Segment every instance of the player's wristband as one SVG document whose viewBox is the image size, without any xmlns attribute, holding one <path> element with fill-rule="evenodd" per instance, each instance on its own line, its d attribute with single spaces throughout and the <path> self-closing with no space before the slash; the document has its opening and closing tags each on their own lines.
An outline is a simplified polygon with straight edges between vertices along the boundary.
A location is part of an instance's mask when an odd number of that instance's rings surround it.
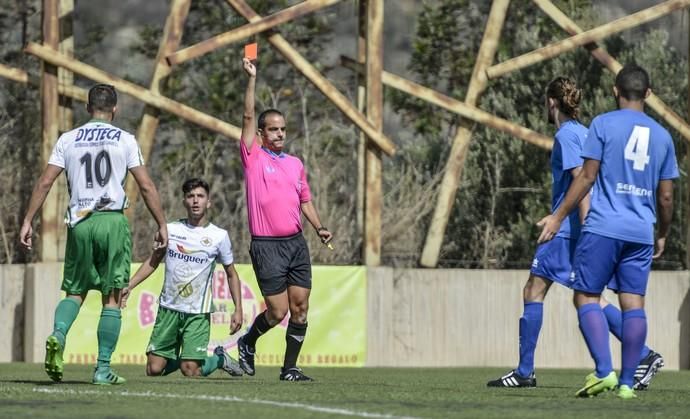
<svg viewBox="0 0 690 419">
<path fill-rule="evenodd" d="M 324 231 L 328 231 L 328 229 L 326 227 L 322 226 L 320 227 L 319 227 L 315 230 L 318 232 Z"/>
</svg>

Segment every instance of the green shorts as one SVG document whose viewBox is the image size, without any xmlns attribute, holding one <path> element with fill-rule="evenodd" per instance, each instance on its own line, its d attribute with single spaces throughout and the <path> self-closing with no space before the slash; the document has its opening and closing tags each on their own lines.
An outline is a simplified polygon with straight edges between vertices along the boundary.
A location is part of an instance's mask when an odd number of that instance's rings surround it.
<svg viewBox="0 0 690 419">
<path fill-rule="evenodd" d="M 159 307 L 154 326 L 146 352 L 168 359 L 177 359 L 200 360 L 207 358 L 207 349 L 210 337 L 210 313 L 183 313 L 163 307 Z"/>
<path fill-rule="evenodd" d="M 131 259 L 131 235 L 127 218 L 120 212 L 94 212 L 75 226 L 68 229 L 65 256 L 62 290 L 71 295 L 79 295 L 84 294 L 91 290 L 98 290 L 104 295 L 109 295 L 113 289 L 121 289 L 126 287 L 129 282 Z"/>
</svg>

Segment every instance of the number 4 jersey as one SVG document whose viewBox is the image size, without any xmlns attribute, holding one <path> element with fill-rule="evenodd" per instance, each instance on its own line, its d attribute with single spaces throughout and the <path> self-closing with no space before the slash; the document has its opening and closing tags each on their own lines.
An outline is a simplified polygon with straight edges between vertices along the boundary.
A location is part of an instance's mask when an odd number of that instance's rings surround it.
<svg viewBox="0 0 690 419">
<path fill-rule="evenodd" d="M 143 165 L 143 158 L 134 136 L 106 122 L 93 120 L 84 125 L 61 135 L 56 144 L 48 163 L 63 168 L 66 173 L 70 200 L 65 222 L 72 227 L 93 211 L 111 211 L 124 209 L 128 204 L 124 188 L 126 177 L 129 169 Z"/>
<path fill-rule="evenodd" d="M 582 230 L 603 236 L 626 241 L 645 244 L 654 244 L 654 225 L 656 221 L 656 192 L 659 181 L 677 178 L 679 176 L 673 141 L 668 131 L 644 113 L 628 109 L 622 109 L 597 116 L 592 122 L 583 149 L 582 158 L 600 161 L 600 169 L 593 189 L 591 207 Z"/>
</svg>

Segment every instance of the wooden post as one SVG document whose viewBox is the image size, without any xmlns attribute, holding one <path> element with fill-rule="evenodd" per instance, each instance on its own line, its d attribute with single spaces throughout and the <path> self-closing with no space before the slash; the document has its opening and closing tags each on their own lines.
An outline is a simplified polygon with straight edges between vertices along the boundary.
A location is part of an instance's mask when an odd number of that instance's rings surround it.
<svg viewBox="0 0 690 419">
<path fill-rule="evenodd" d="M 366 112 L 368 120 L 378 132 L 382 133 L 383 121 L 383 87 L 382 82 L 383 60 L 383 33 L 384 11 L 383 0 L 366 0 Z M 371 141 L 367 141 L 366 148 L 366 179 L 364 232 L 364 263 L 368 266 L 379 266 L 381 262 L 381 245 L 383 200 L 382 193 L 382 158 L 380 149 Z"/>
<path fill-rule="evenodd" d="M 218 133 L 239 141 L 241 129 L 169 98 L 153 93 L 142 87 L 126 80 L 116 77 L 89 65 L 76 60 L 70 59 L 47 47 L 34 43 L 29 43 L 24 50 L 54 65 L 64 67 L 84 77 L 100 83 L 107 83 L 113 85 L 120 93 L 127 94 L 143 102 L 173 114 L 181 118 Z"/>
<path fill-rule="evenodd" d="M 151 93 L 160 94 L 160 82 L 171 73 L 171 69 L 166 60 L 166 56 L 176 50 L 180 43 L 184 27 L 184 23 L 187 17 L 190 6 L 192 0 L 173 0 L 165 25 L 154 68 L 150 88 Z M 137 131 L 136 136 L 145 162 L 147 163 L 154 145 L 155 135 L 159 122 L 159 109 L 150 105 L 145 105 L 142 119 Z M 133 178 L 129 176 L 126 186 L 126 193 L 132 209 L 138 197 L 138 188 Z M 134 211 L 129 211 L 128 215 L 131 223 Z"/>
<path fill-rule="evenodd" d="M 42 138 L 41 155 L 42 167 L 46 166 L 59 133 L 58 96 L 58 76 L 57 67 L 46 62 L 42 62 L 42 69 L 41 82 Z M 42 262 L 54 262 L 59 260 L 59 248 L 58 237 L 59 225 L 61 221 L 57 187 L 53 187 L 41 209 L 40 240 L 40 253 Z M 59 45 L 58 0 L 43 0 L 42 29 L 45 48 L 57 52 Z"/>
<path fill-rule="evenodd" d="M 366 157 L 367 137 L 361 130 L 358 137 L 357 160 L 357 195 L 356 208 L 357 232 L 362 239 L 361 248 L 361 253 L 362 261 L 364 261 L 365 237 L 364 231 L 365 213 L 364 209 L 366 186 Z M 358 3 L 358 27 L 357 50 L 357 64 L 363 68 L 366 60 L 366 15 L 367 9 L 366 0 L 360 0 Z M 358 89 L 357 92 L 357 111 L 364 114 L 366 110 L 366 76 L 364 71 L 356 72 Z"/>
<path fill-rule="evenodd" d="M 686 141 L 690 141 L 690 125 L 663 102 L 659 97 L 652 93 L 646 100 L 646 104 L 652 108 L 655 112 L 684 137 Z M 581 28 L 559 9 L 549 0 L 533 0 L 536 5 L 556 23 L 563 29 L 571 35 L 575 35 L 584 32 Z M 585 46 L 595 58 L 614 74 L 617 74 L 622 67 L 622 65 L 602 48 L 596 44 L 592 43 Z"/>
<path fill-rule="evenodd" d="M 373 126 L 350 102 L 347 98 L 307 60 L 278 33 L 274 33 L 267 37 L 268 42 L 280 52 L 289 63 L 302 74 L 318 89 L 349 119 L 373 141 L 374 141 L 381 150 L 388 155 L 393 155 L 395 151 L 395 146 L 391 140 Z M 243 0 L 225 0 L 249 22 L 256 22 L 262 18 Z"/>
<path fill-rule="evenodd" d="M 337 3 L 342 0 L 307 0 L 251 23 L 242 26 L 218 35 L 176 52 L 170 51 L 167 59 L 170 65 L 177 65 L 210 52 L 219 48 L 268 30 L 281 24 Z"/>
<path fill-rule="evenodd" d="M 566 39 L 552 43 L 546 46 L 495 65 L 486 70 L 488 78 L 492 79 L 516 70 L 535 64 L 576 48 L 605 38 L 612 35 L 657 19 L 677 10 L 690 6 L 690 0 L 670 0 L 616 20 Z"/>
<path fill-rule="evenodd" d="M 474 123 L 462 119 L 452 145 L 440 187 L 438 199 L 427 234 L 420 261 L 421 265 L 425 267 L 435 267 L 438 263 L 439 256 L 450 214 L 460 182 L 472 134 Z M 487 84 L 485 70 L 493 60 L 509 4 L 509 0 L 494 0 L 490 12 L 466 95 L 465 103 L 474 107 Z"/>
<path fill-rule="evenodd" d="M 73 57 L 74 53 L 73 20 L 74 0 L 59 0 L 59 8 L 58 12 L 60 37 L 59 52 L 69 57 Z M 59 105 L 58 111 L 59 117 L 59 130 L 60 134 L 69 131 L 73 128 L 73 105 L 72 100 L 69 96 L 61 95 L 58 97 Z M 57 207 L 63 211 L 69 206 L 69 195 L 65 176 L 61 176 L 55 181 L 55 186 L 57 194 Z M 66 224 L 60 221 L 57 225 L 57 233 L 59 260 L 64 260 L 64 251 L 66 243 Z M 58 93 L 61 86 L 73 87 L 74 79 L 73 73 L 63 68 L 57 68 L 58 88 Z"/>
</svg>

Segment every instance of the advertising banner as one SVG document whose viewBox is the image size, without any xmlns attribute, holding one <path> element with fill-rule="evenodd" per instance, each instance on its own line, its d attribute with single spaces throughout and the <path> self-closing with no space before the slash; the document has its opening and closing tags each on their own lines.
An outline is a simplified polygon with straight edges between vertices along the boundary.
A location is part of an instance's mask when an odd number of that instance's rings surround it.
<svg viewBox="0 0 690 419">
<path fill-rule="evenodd" d="M 309 306 L 307 335 L 297 364 L 303 366 L 364 366 L 366 354 L 366 272 L 364 267 L 338 266 L 313 266 L 313 283 Z M 158 308 L 158 296 L 162 288 L 164 269 L 162 263 L 157 270 L 134 290 L 122 312 L 122 328 L 116 351 L 112 358 L 113 364 L 146 364 L 145 353 Z M 234 335 L 229 335 L 229 320 L 234 308 L 222 266 L 218 264 L 213 280 L 214 309 L 211 318 L 211 334 L 208 349 L 210 354 L 217 345 L 222 345 L 235 358 L 237 354 L 236 342 L 249 328 L 258 314 L 265 310 L 265 305 L 257 284 L 251 265 L 235 265 L 242 283 L 242 296 L 244 320 L 242 329 Z M 68 334 L 64 356 L 66 363 L 96 364 L 97 355 L 97 327 L 101 310 L 101 294 L 93 290 L 84 303 L 76 320 Z M 282 366 L 285 347 L 285 335 L 289 314 L 281 323 L 258 340 L 256 361 L 257 365 Z M 132 273 L 138 268 L 139 264 L 132 264 Z"/>
</svg>

